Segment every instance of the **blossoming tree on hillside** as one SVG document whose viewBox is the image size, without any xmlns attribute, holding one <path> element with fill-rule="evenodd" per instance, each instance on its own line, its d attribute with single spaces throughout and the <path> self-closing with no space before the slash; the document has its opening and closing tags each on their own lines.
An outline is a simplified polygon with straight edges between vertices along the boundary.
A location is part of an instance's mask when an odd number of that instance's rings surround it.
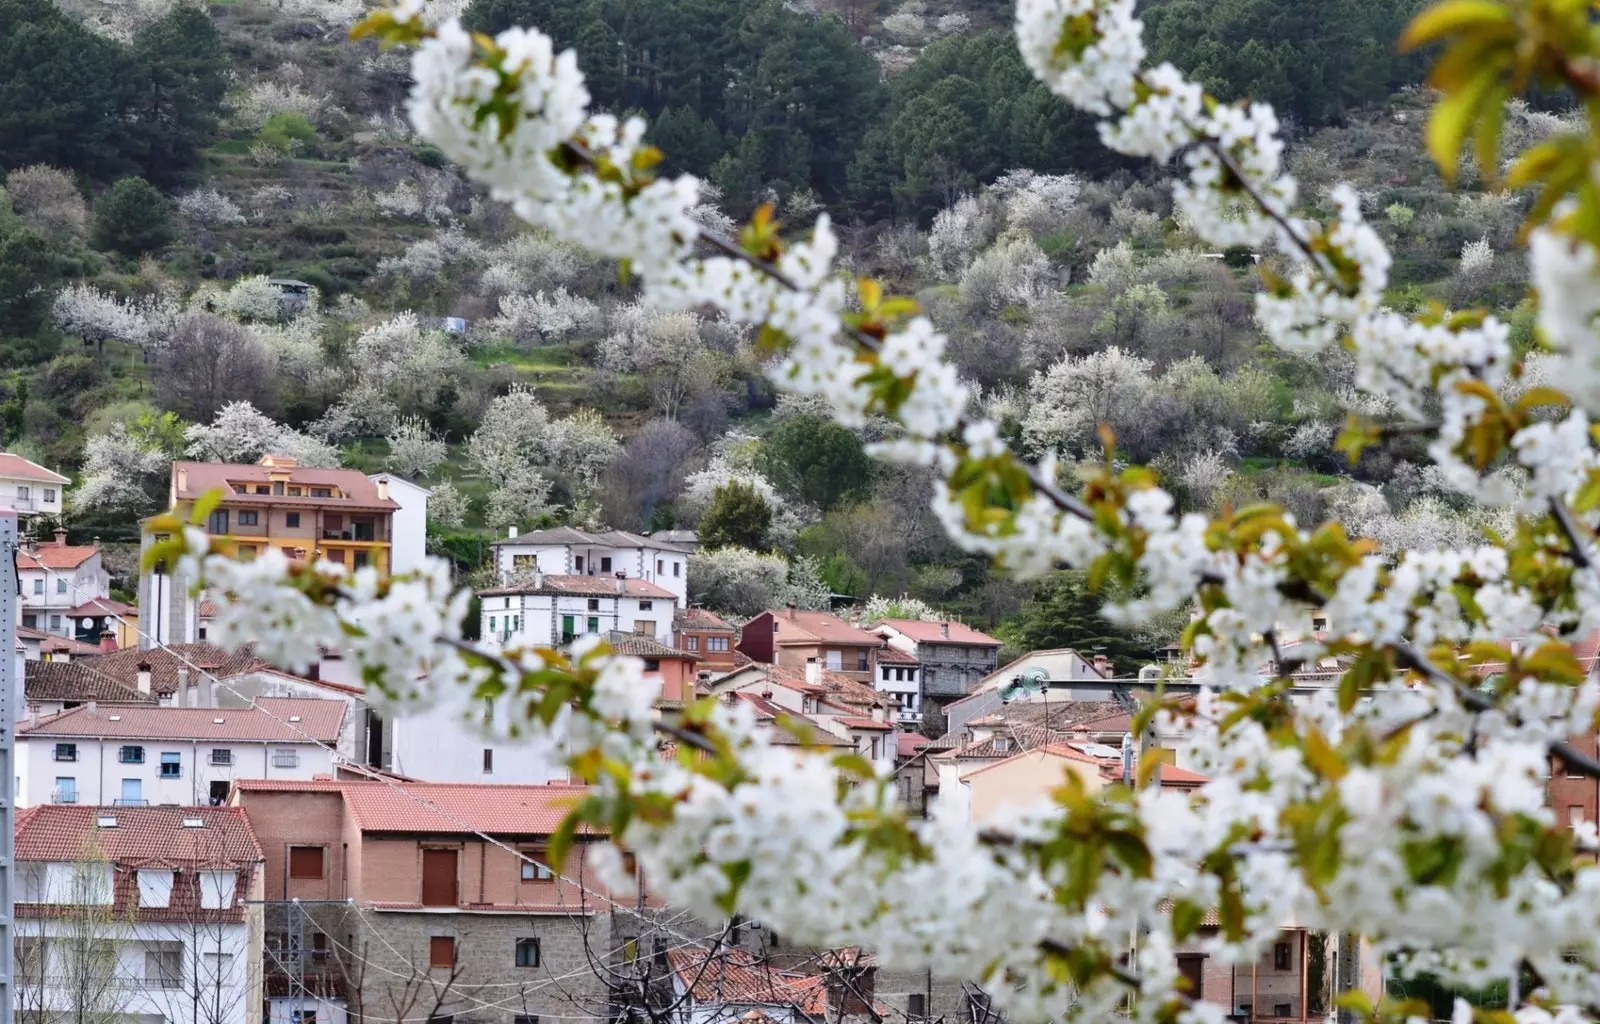
<svg viewBox="0 0 1600 1024">
<path fill-rule="evenodd" d="M 954 541 L 1026 578 L 1065 564 L 1126 596 L 1103 607 L 1108 619 L 1138 623 L 1192 601 L 1197 614 L 1183 635 L 1204 688 L 1190 701 L 1155 700 L 1135 720 L 1178 737 L 1210 781 L 1192 793 L 1160 788 L 1156 757 L 1144 759 L 1133 783 L 1091 792 L 1069 780 L 1048 800 L 975 830 L 955 820 L 907 821 L 869 763 L 772 743 L 744 710 L 703 702 L 663 719 L 640 664 L 587 639 L 568 650 L 477 651 L 459 638 L 468 600 L 441 565 L 393 582 L 323 566 L 292 568 L 273 552 L 245 565 L 208 552 L 203 530 L 177 531 L 152 556 L 187 560 L 228 603 L 213 627 L 218 642 L 249 642 L 292 667 L 337 642 L 391 704 L 427 703 L 443 686 L 472 686 L 475 722 L 500 741 L 564 742 L 574 775 L 593 784 L 555 846 L 588 822 L 634 852 L 661 898 L 705 915 L 744 914 L 799 942 L 870 947 L 881 964 L 976 980 L 1012 1018 L 1220 1022 L 1229 1010 L 1190 993 L 1173 955 L 1213 911 L 1221 925 L 1203 948 L 1223 962 L 1253 962 L 1285 922 L 1363 936 L 1403 972 L 1422 969 L 1467 990 L 1517 975 L 1518 1022 L 1585 1020 L 1600 1001 L 1600 873 L 1594 824 L 1568 828 L 1544 803 L 1549 765 L 1600 779 L 1600 763 L 1563 739 L 1595 730 L 1600 694 L 1569 642 L 1600 624 L 1600 466 L 1588 415 L 1600 406 L 1600 181 L 1589 172 L 1596 141 L 1588 126 L 1555 134 L 1514 158 L 1507 184 L 1543 186 L 1527 225 L 1539 334 L 1557 362 L 1548 381 L 1507 402 L 1499 389 L 1521 371 L 1506 323 L 1477 311 L 1433 312 L 1413 321 L 1381 305 L 1391 257 L 1350 188 L 1335 188 L 1331 223 L 1303 217 L 1271 108 L 1215 100 L 1171 65 L 1149 67 L 1133 0 L 1020 0 L 1015 30 L 1025 62 L 1055 95 L 1100 120 L 1101 141 L 1121 154 L 1179 166 L 1173 196 L 1183 219 L 1209 246 L 1278 251 L 1255 313 L 1273 343 L 1300 354 L 1343 345 L 1355 359 L 1354 383 L 1389 403 L 1385 422 L 1350 421 L 1337 443 L 1351 454 L 1397 430 L 1425 434 L 1442 483 L 1521 514 L 1515 530 L 1468 547 L 1384 556 L 1335 524 L 1313 527 L 1268 504 L 1181 518 L 1152 471 L 1111 461 L 1069 491 L 1051 459 L 1026 463 L 973 411 L 931 322 L 869 280 L 851 290 L 835 271 L 836 239 L 824 215 L 803 238 L 785 237 L 763 209 L 733 239 L 701 229 L 695 179 L 657 176 L 642 121 L 592 113 L 577 60 L 534 28 L 473 37 L 452 20 L 431 28 L 410 0 L 368 18 L 362 31 L 417 47 L 410 112 L 416 129 L 533 224 L 627 265 L 654 309 L 712 307 L 761 331 L 784 387 L 823 399 L 846 426 L 886 416 L 902 431 L 876 451 L 935 471 L 934 506 Z M 1413 22 L 1404 44 L 1446 43 L 1433 82 L 1443 93 L 1427 135 L 1434 160 L 1452 177 L 1469 138 L 1485 174 L 1499 168 L 1499 109 L 1533 82 L 1600 99 L 1599 43 L 1581 0 L 1447 0 Z M 1280 632 L 1308 633 L 1315 608 L 1343 669 L 1336 687 L 1296 699 Z M 1369 1007 L 1353 994 L 1343 1002 L 1367 1018 L 1406 1019 L 1413 1007 Z M 597 859 L 602 880 L 622 884 L 621 852 L 609 845 Z M 1462 1000 L 1455 1020 L 1498 1018 Z"/>
</svg>

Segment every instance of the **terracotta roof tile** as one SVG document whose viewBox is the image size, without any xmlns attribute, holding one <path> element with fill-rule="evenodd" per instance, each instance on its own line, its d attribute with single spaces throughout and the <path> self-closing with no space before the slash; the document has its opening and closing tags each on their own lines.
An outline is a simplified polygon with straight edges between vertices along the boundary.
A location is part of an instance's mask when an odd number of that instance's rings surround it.
<svg viewBox="0 0 1600 1024">
<path fill-rule="evenodd" d="M 131 705 L 75 708 L 29 722 L 17 723 L 17 736 L 109 738 L 178 739 L 205 741 L 241 741 L 336 744 L 347 707 L 345 701 L 286 698 L 257 698 L 258 708 L 201 708 Z"/>
<path fill-rule="evenodd" d="M 109 598 L 97 598 L 78 605 L 68 613 L 74 617 L 95 616 L 111 616 L 132 617 L 137 615 L 137 608 L 132 605 Z"/>
<path fill-rule="evenodd" d="M 896 734 L 896 754 L 900 757 L 910 757 L 914 756 L 930 746 L 931 742 L 928 738 L 917 733 L 903 731 Z"/>
<path fill-rule="evenodd" d="M 1001 641 L 961 623 L 952 621 L 931 621 L 896 619 L 887 619 L 879 621 L 878 626 L 887 626 L 920 643 L 924 642 L 970 646 L 987 646 L 998 647 L 1002 645 Z"/>
<path fill-rule="evenodd" d="M 773 640 L 777 645 L 823 642 L 875 647 L 883 646 L 883 639 L 875 634 L 858 629 L 836 616 L 825 612 L 793 609 L 767 611 L 778 626 Z M 748 629 L 755 625 L 759 628 L 768 621 L 763 617 L 759 616 L 744 627 Z"/>
<path fill-rule="evenodd" d="M 848 728 L 881 731 L 891 731 L 895 728 L 891 723 L 877 721 L 872 719 L 854 716 L 839 716 L 838 720 Z"/>
<path fill-rule="evenodd" d="M 55 570 L 74 569 L 99 554 L 100 549 L 90 545 L 77 546 L 46 542 L 37 544 L 30 548 L 19 549 L 17 553 L 17 569 L 24 570 L 51 569 Z"/>
<path fill-rule="evenodd" d="M 210 643 L 182 643 L 142 651 L 131 647 L 85 659 L 86 663 L 99 672 L 117 679 L 126 685 L 137 687 L 140 663 L 149 663 L 151 670 L 151 689 L 159 695 L 176 692 L 179 669 L 188 669 L 191 685 L 199 685 L 202 676 L 190 664 L 224 679 L 272 667 L 270 663 L 257 657 L 248 645 L 232 652 Z"/>
<path fill-rule="evenodd" d="M 607 643 L 615 653 L 655 659 L 670 658 L 692 661 L 700 660 L 699 655 L 667 646 L 657 641 L 652 637 L 640 634 L 614 631 L 607 634 Z"/>
<path fill-rule="evenodd" d="M 914 665 L 919 664 L 918 660 L 910 654 L 892 646 L 886 646 L 879 649 L 876 656 L 878 664 Z"/>
<path fill-rule="evenodd" d="M 673 625 L 678 629 L 735 631 L 735 627 L 716 614 L 704 608 L 688 608 L 676 612 Z"/>
<path fill-rule="evenodd" d="M 289 483 L 300 486 L 326 486 L 337 489 L 348 497 L 292 497 L 285 495 L 261 495 L 236 492 L 230 483 L 270 484 L 272 469 L 262 464 L 234 464 L 191 462 L 185 461 L 172 463 L 171 478 L 174 494 L 178 500 L 192 500 L 211 490 L 222 489 L 227 502 L 248 498 L 251 503 L 298 506 L 315 506 L 391 510 L 401 507 L 393 499 L 379 498 L 376 484 L 358 470 L 293 467 L 287 469 Z M 187 486 L 177 486 L 181 478 Z"/>
<path fill-rule="evenodd" d="M 675 595 L 661 587 L 642 579 L 631 577 L 620 579 L 608 576 L 566 575 L 545 574 L 524 582 L 503 587 L 490 588 L 478 591 L 480 596 L 501 596 L 543 594 L 587 596 L 620 596 L 675 601 Z M 623 588 L 619 592 L 619 582 Z"/>
<path fill-rule="evenodd" d="M 741 700 L 753 708 L 757 723 L 771 727 L 780 716 L 791 722 L 802 723 L 808 727 L 808 735 L 797 736 L 788 730 L 776 727 L 771 730 L 771 740 L 774 745 L 791 746 L 809 745 L 849 747 L 853 745 L 850 741 L 827 730 L 810 717 L 790 710 L 759 694 L 742 691 L 731 691 L 725 694 L 725 699 Z"/>
<path fill-rule="evenodd" d="M 69 662 L 51 661 L 26 661 L 25 666 L 25 698 L 30 701 L 53 701 L 84 702 L 89 701 L 154 704 L 157 699 L 152 695 L 144 694 L 114 678 L 95 671 L 83 660 Z"/>
<path fill-rule="evenodd" d="M 492 542 L 492 546 L 522 545 L 558 545 L 603 547 L 615 549 L 637 549 L 648 548 L 685 553 L 692 553 L 694 545 L 671 542 L 664 539 L 656 539 L 620 530 L 596 531 L 585 531 L 570 527 L 557 527 L 549 529 L 532 531 L 513 537 L 501 538 Z"/>
<path fill-rule="evenodd" d="M 825 669 L 821 670 L 819 683 L 808 680 L 806 670 L 783 666 L 752 663 L 752 667 L 761 671 L 772 682 L 800 692 L 824 696 L 831 702 L 857 708 L 891 707 L 892 701 L 869 685 L 837 672 Z"/>
<path fill-rule="evenodd" d="M 74 861 L 82 858 L 86 845 L 92 843 L 99 853 L 118 865 L 170 864 L 175 866 L 199 864 L 246 866 L 261 862 L 263 854 L 242 807 L 103 807 L 50 804 L 19 810 L 15 832 L 17 861 Z M 102 827 L 97 823 L 103 817 L 115 818 L 115 827 Z M 203 821 L 203 827 L 183 827 L 184 819 Z"/>
<path fill-rule="evenodd" d="M 38 480 L 60 484 L 66 484 L 70 482 L 69 478 L 46 468 L 21 456 L 10 453 L 0 452 L 0 477 Z"/>
<path fill-rule="evenodd" d="M 461 833 L 477 830 L 496 834 L 545 835 L 553 833 L 578 799 L 587 792 L 587 787 L 562 784 L 535 785 L 424 783 L 342 782 L 346 808 L 363 831 L 422 833 Z"/>
</svg>

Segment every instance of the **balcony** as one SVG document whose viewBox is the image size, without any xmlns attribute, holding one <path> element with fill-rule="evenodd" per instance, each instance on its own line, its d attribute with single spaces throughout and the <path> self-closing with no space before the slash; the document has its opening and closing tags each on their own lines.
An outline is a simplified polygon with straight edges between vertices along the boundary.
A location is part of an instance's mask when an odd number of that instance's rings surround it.
<svg viewBox="0 0 1600 1024">
<path fill-rule="evenodd" d="M 51 802 L 57 804 L 76 804 L 78 801 L 78 795 L 75 789 L 71 790 L 56 789 L 52 791 L 51 798 Z"/>
</svg>

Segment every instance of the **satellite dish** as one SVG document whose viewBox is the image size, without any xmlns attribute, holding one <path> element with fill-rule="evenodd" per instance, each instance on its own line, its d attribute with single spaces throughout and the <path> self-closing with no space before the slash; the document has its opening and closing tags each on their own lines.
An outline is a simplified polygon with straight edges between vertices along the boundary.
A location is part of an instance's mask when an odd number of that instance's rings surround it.
<svg viewBox="0 0 1600 1024">
<path fill-rule="evenodd" d="M 84 629 L 92 629 L 94 625 L 94 619 L 91 617 L 86 617 L 81 620 L 81 624 Z"/>
<path fill-rule="evenodd" d="M 1042 668 L 1034 667 L 1026 670 L 1013 677 L 1000 688 L 1000 697 L 1003 703 L 1010 703 L 1018 699 L 1039 694 L 1045 689 L 1048 679 L 1048 673 Z"/>
</svg>

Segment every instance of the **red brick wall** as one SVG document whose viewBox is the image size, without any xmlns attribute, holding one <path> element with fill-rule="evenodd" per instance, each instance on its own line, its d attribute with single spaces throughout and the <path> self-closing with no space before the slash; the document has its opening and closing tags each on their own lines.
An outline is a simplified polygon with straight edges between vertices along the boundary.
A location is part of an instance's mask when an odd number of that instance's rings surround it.
<svg viewBox="0 0 1600 1024">
<path fill-rule="evenodd" d="M 265 893 L 267 899 L 340 899 L 345 897 L 344 886 L 345 866 L 342 847 L 343 801 L 338 792 L 276 792 L 245 789 L 237 792 L 237 802 L 248 814 L 252 828 L 262 848 L 265 861 Z M 323 879 L 287 879 L 287 851 L 288 846 L 318 846 L 324 848 Z"/>
<path fill-rule="evenodd" d="M 1557 823 L 1563 826 L 1568 824 L 1573 808 L 1579 808 L 1584 820 L 1593 821 L 1600 820 L 1600 781 L 1584 777 L 1569 777 L 1565 767 L 1558 761 L 1552 761 L 1550 782 L 1548 786 L 1549 798 Z M 1571 737 L 1569 742 L 1578 752 L 1592 756 L 1596 756 L 1596 734 Z"/>
</svg>

